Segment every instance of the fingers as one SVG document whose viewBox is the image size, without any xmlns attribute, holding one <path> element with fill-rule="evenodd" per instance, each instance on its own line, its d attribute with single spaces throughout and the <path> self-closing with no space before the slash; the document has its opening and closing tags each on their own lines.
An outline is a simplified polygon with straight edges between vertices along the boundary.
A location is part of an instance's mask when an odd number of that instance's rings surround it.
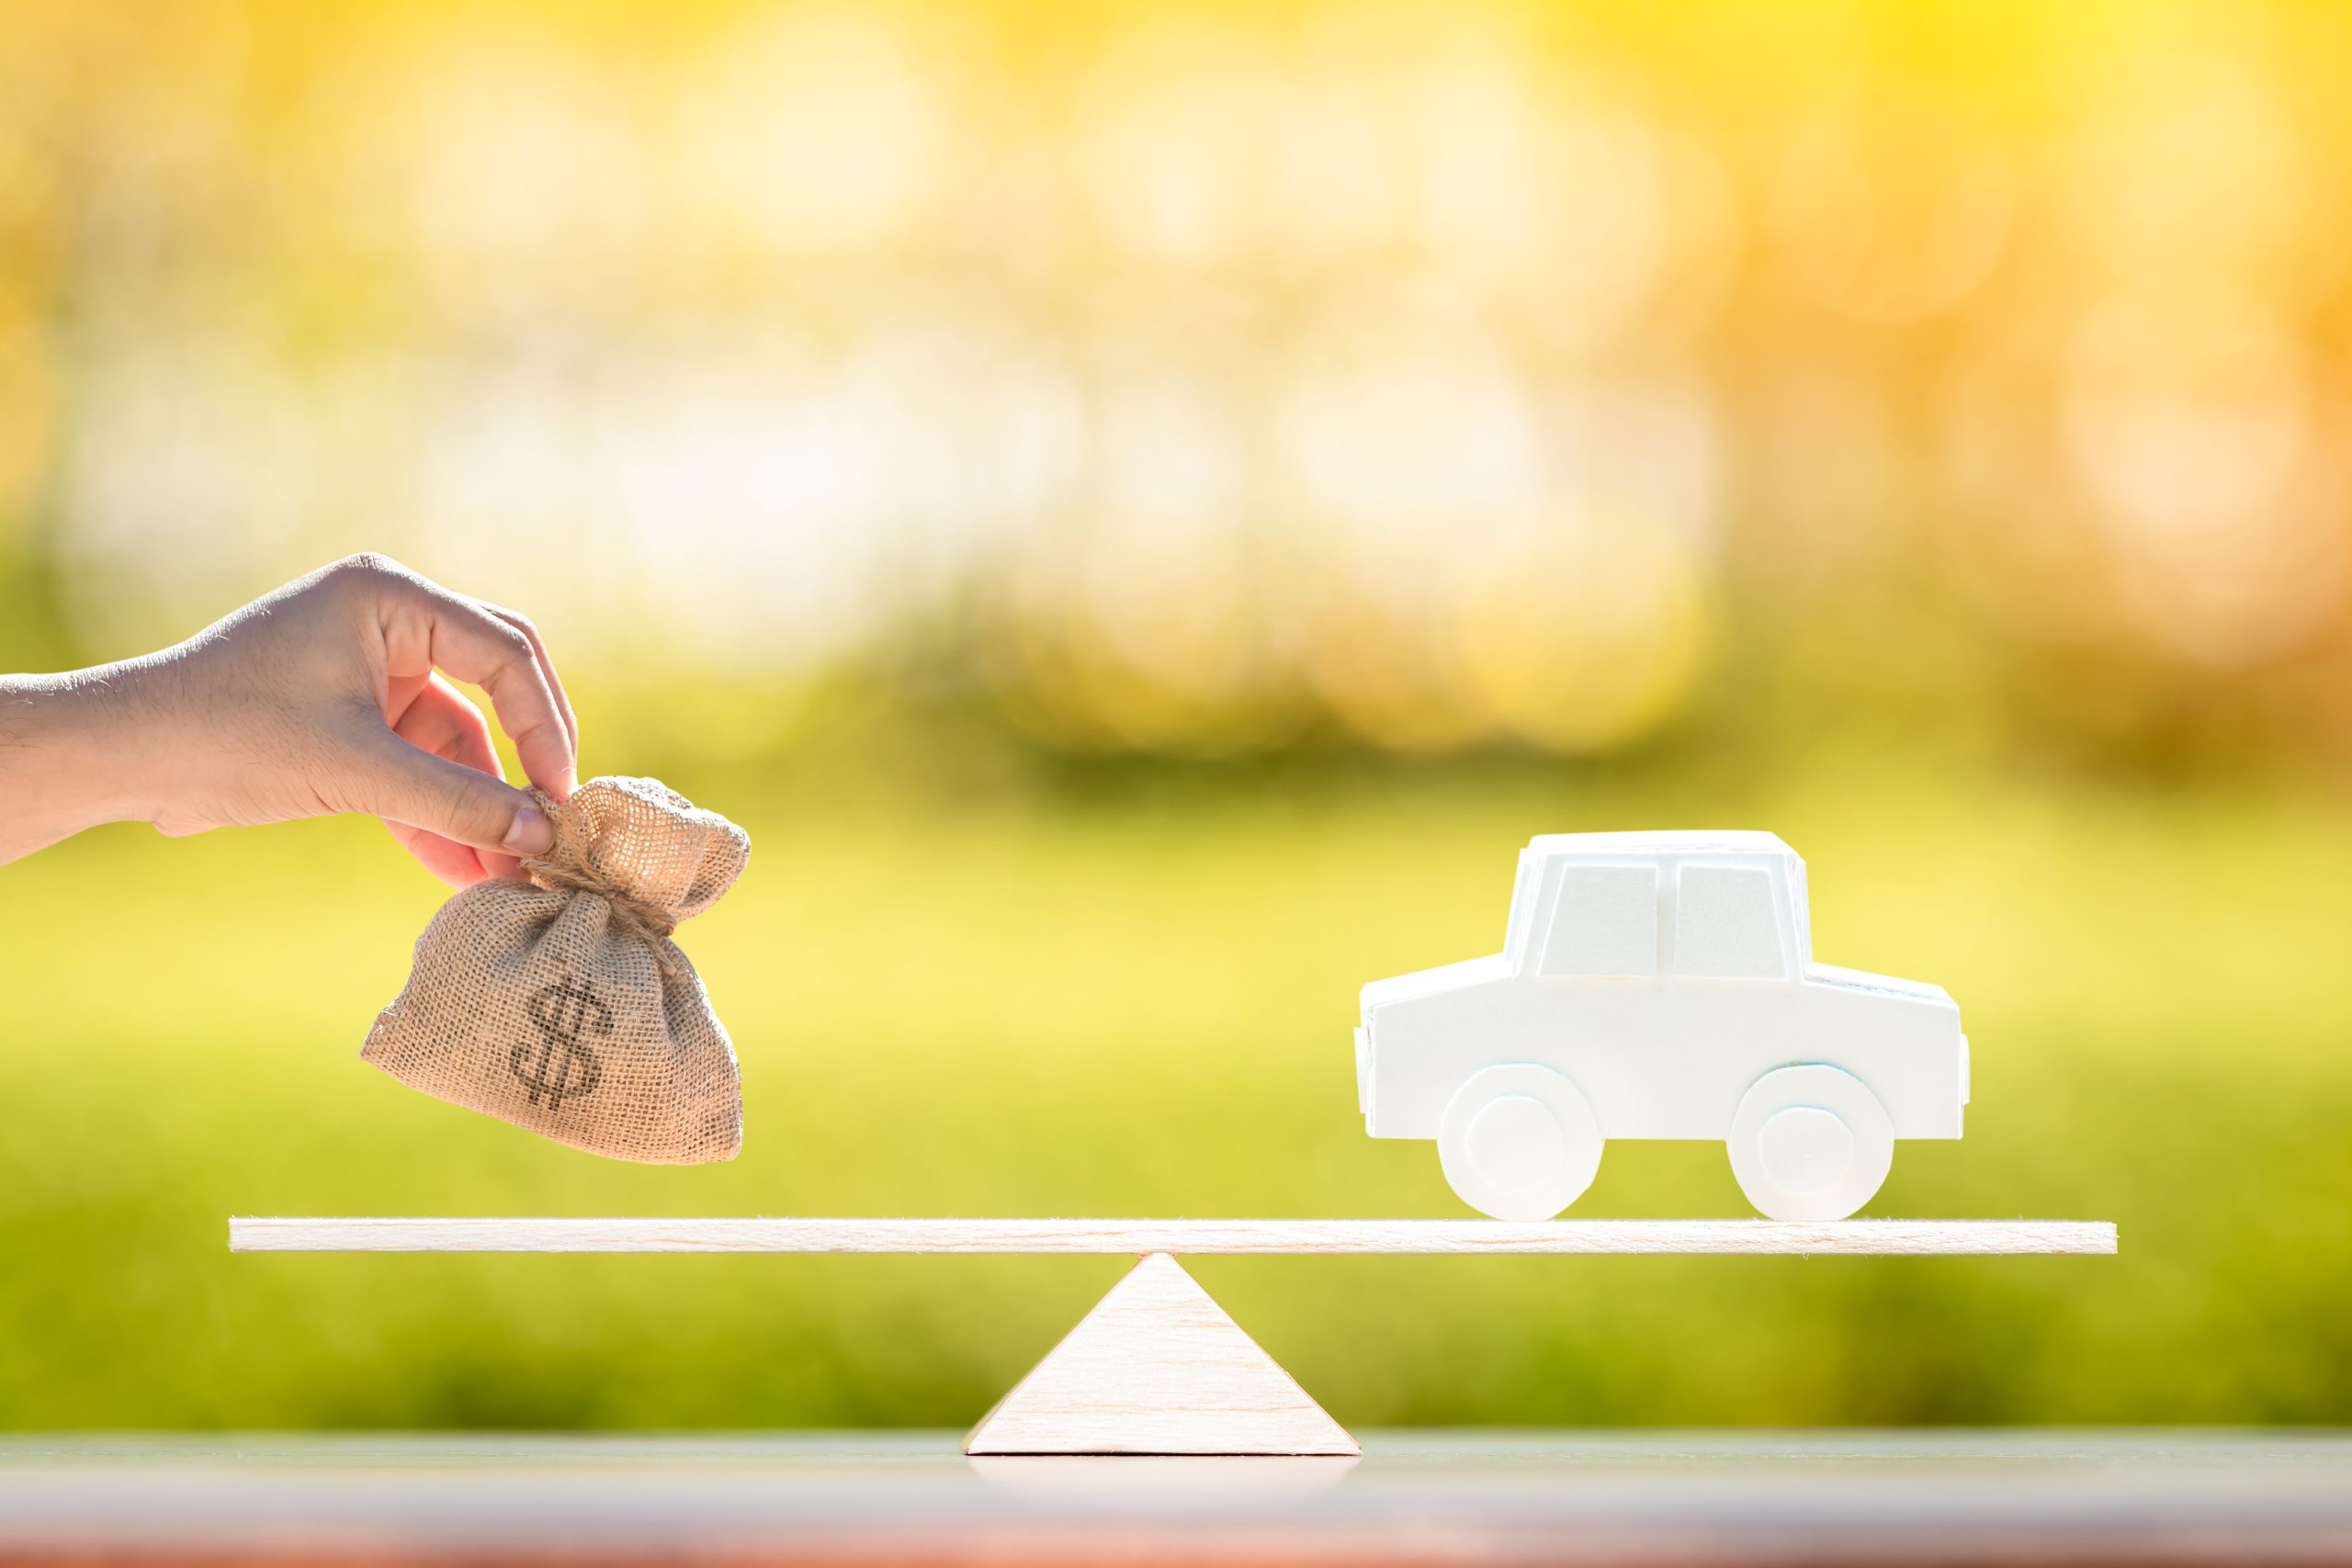
<svg viewBox="0 0 2352 1568">
<path fill-rule="evenodd" d="M 492 871 L 488 863 L 493 859 L 513 866 L 512 857 L 495 856 L 428 831 L 396 822 L 386 822 L 386 828 L 405 851 L 435 876 L 452 888 L 461 890 L 502 874 Z M 528 880 L 517 870 L 508 880 Z"/>
<path fill-rule="evenodd" d="M 494 776 L 415 746 L 376 722 L 355 724 L 347 739 L 349 761 L 341 788 L 343 807 L 435 834 L 457 844 L 517 857 L 541 854 L 553 846 L 553 827 L 527 795 Z"/>
<path fill-rule="evenodd" d="M 424 674 L 436 668 L 483 689 L 490 697 L 501 726 L 513 739 L 527 778 L 561 799 L 575 784 L 576 722 L 553 679 L 536 633 L 472 601 L 419 578 L 393 581 L 384 627 L 390 675 L 393 681 Z"/>
<path fill-rule="evenodd" d="M 504 774 L 486 720 L 479 708 L 435 672 L 418 683 L 414 694 L 392 718 L 392 729 L 405 740 L 427 751 L 503 780 Z"/>
<path fill-rule="evenodd" d="M 576 716 L 546 645 L 534 623 L 519 614 L 486 601 L 480 601 L 483 609 L 518 629 L 530 640 L 543 677 L 554 698 L 570 736 L 573 758 L 577 757 L 580 733 Z"/>
<path fill-rule="evenodd" d="M 416 682 L 406 678 L 393 683 L 393 732 L 414 746 L 495 778 L 504 777 L 488 725 L 480 709 L 436 673 Z M 486 877 L 526 880 L 514 856 L 493 851 L 477 849 L 422 828 L 390 821 L 387 828 L 410 853 L 442 880 L 460 889 Z"/>
</svg>

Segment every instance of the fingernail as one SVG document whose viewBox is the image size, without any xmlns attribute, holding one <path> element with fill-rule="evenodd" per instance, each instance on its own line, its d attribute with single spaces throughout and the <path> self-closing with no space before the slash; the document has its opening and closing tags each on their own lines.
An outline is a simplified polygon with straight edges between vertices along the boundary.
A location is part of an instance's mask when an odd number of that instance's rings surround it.
<svg viewBox="0 0 2352 1568">
<path fill-rule="evenodd" d="M 553 829 L 546 815 L 536 807 L 525 806 L 516 810 L 502 847 L 509 852 L 520 856 L 537 856 L 551 849 L 554 841 Z"/>
</svg>

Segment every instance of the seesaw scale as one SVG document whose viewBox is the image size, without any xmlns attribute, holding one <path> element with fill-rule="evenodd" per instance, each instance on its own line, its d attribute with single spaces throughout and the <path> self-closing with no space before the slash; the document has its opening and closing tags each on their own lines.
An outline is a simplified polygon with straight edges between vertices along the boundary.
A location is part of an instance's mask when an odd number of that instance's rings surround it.
<svg viewBox="0 0 2352 1568">
<path fill-rule="evenodd" d="M 1143 1254 L 1140 1263 L 968 1434 L 966 1451 L 977 1455 L 1075 1454 L 1355 1455 L 1357 1443 L 1196 1284 L 1172 1253 L 1503 1255 L 1518 1254 L 1927 1255 L 2113 1254 L 2118 1241 L 2111 1223 L 2041 1221 L 1785 1221 L 1151 1220 L 902 1218 L 343 1217 L 232 1217 L 231 1249 L 240 1252 Z"/>
</svg>

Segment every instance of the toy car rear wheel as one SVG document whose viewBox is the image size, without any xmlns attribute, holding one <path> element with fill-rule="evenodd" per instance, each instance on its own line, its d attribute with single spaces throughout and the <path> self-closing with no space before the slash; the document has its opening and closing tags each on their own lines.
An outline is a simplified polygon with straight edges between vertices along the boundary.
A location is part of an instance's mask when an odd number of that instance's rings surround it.
<svg viewBox="0 0 2352 1568">
<path fill-rule="evenodd" d="M 1873 1092 L 1857 1077 L 1833 1066 L 1813 1064 L 1783 1067 L 1766 1073 L 1743 1095 L 1726 1144 L 1733 1170 L 1744 1194 L 1759 1213 L 1774 1220 L 1810 1222 L 1842 1220 L 1860 1210 L 1880 1189 L 1891 1167 L 1894 1140 L 1890 1117 Z"/>
<path fill-rule="evenodd" d="M 1453 1096 L 1442 1117 L 1438 1142 L 1441 1163 L 1450 1185 L 1469 1205 L 1496 1219 L 1519 1221 L 1546 1220 L 1566 1207 L 1591 1184 L 1604 1143 L 1589 1103 L 1571 1080 L 1555 1070 L 1531 1063 L 1486 1066 L 1467 1078 Z"/>
</svg>

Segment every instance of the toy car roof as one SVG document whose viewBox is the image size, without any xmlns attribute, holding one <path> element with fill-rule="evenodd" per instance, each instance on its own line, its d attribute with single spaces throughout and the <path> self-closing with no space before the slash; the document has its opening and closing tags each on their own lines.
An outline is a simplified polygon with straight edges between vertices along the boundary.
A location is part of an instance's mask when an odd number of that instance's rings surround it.
<svg viewBox="0 0 2352 1568">
<path fill-rule="evenodd" d="M 1619 831 L 1539 835 L 1529 840 L 1528 852 L 1544 856 L 1572 854 L 1638 855 L 1654 854 L 1774 854 L 1794 858 L 1795 852 L 1773 832 L 1758 830 L 1679 830 Z"/>
</svg>

